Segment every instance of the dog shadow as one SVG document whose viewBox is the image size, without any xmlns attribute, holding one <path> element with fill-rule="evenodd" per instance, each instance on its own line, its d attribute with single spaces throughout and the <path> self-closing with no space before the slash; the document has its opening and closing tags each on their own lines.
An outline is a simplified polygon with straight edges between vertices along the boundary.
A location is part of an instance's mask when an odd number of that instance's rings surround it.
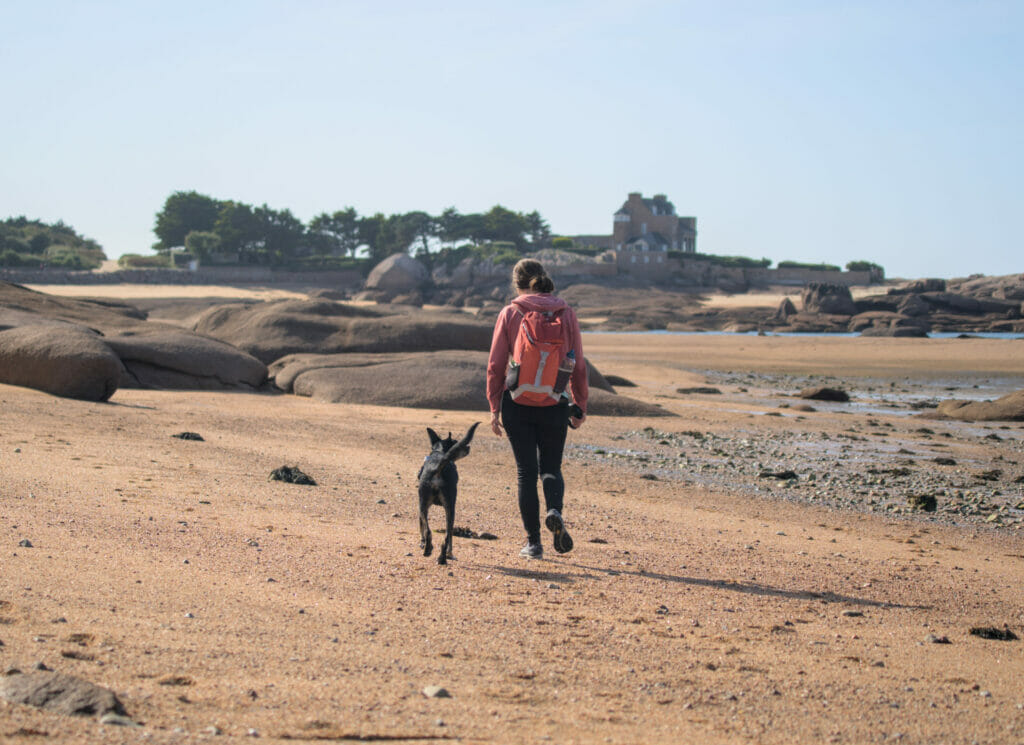
<svg viewBox="0 0 1024 745">
<path fill-rule="evenodd" d="M 696 577 L 641 570 L 624 570 L 590 566 L 573 562 L 570 566 L 583 573 L 560 571 L 536 570 L 498 565 L 486 566 L 481 568 L 513 577 L 540 580 L 569 585 L 582 580 L 596 580 L 623 575 L 699 587 L 705 587 L 761 597 L 773 597 L 791 600 L 817 600 L 830 604 L 840 604 L 874 608 L 926 610 L 933 606 L 908 604 L 875 600 L 830 592 L 820 592 L 812 590 L 780 588 L 760 583 Z"/>
</svg>

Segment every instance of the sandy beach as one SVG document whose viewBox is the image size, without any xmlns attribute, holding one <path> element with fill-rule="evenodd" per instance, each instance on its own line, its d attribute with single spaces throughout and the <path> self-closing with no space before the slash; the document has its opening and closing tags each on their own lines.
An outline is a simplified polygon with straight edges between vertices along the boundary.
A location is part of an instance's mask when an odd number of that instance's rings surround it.
<svg viewBox="0 0 1024 745">
<path fill-rule="evenodd" d="M 119 390 L 106 405 L 63 399 L 26 389 L 0 385 L 0 551 L 0 666 L 28 671 L 39 663 L 112 689 L 139 728 L 120 728 L 0 702 L 0 740 L 90 742 L 374 741 L 495 743 L 1018 742 L 1024 732 L 1024 642 L 981 639 L 970 628 L 1005 626 L 1024 636 L 1024 427 L 1019 423 L 970 424 L 927 419 L 921 403 L 937 397 L 989 397 L 1024 387 L 1024 343 L 1018 340 L 821 338 L 586 333 L 586 354 L 601 371 L 636 384 L 618 390 L 677 415 L 659 418 L 592 417 L 570 437 L 566 455 L 566 517 L 575 551 L 529 563 L 517 555 L 524 538 L 515 503 L 513 461 L 506 442 L 481 429 L 461 468 L 457 524 L 497 540 L 454 539 L 456 560 L 445 568 L 418 553 L 414 477 L 428 449 L 425 427 L 462 433 L 480 413 L 330 404 L 290 395 Z M 852 403 L 808 405 L 793 395 L 808 382 L 847 388 Z M 286 464 L 301 467 L 317 487 L 268 481 L 271 470 Z M 907 497 L 924 488 L 940 496 L 935 513 L 911 509 Z M 443 686 L 451 698 L 425 697 L 427 686 Z M 720 393 L 685 393 L 679 389 L 712 386 Z M 794 480 L 761 475 L 787 468 Z M 219 298 L 231 288 L 201 288 Z M 174 439 L 187 430 L 204 441 Z"/>
</svg>

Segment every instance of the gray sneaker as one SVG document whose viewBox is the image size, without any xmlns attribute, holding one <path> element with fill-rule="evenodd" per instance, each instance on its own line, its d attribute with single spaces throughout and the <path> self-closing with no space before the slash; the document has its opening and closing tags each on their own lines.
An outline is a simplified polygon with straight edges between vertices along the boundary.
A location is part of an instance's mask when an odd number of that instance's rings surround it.
<svg viewBox="0 0 1024 745">
<path fill-rule="evenodd" d="M 573 541 L 565 527 L 564 522 L 558 510 L 552 509 L 547 514 L 545 522 L 546 527 L 553 533 L 554 548 L 559 553 L 569 553 L 573 548 Z"/>
<path fill-rule="evenodd" d="M 543 555 L 543 549 L 540 543 L 529 543 L 521 549 L 519 556 L 530 559 L 540 559 Z"/>
</svg>

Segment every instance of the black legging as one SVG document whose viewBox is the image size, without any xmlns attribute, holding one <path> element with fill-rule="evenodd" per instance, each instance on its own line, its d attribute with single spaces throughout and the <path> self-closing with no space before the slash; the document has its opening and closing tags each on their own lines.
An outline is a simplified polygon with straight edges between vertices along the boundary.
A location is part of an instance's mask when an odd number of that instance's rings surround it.
<svg viewBox="0 0 1024 745">
<path fill-rule="evenodd" d="M 540 525 L 537 480 L 541 478 L 547 510 L 563 510 L 564 487 L 561 466 L 568 425 L 568 402 L 564 399 L 558 404 L 550 406 L 532 406 L 515 403 L 507 390 L 503 395 L 501 407 L 501 421 L 512 447 L 517 466 L 519 507 L 529 543 L 540 543 Z"/>
</svg>

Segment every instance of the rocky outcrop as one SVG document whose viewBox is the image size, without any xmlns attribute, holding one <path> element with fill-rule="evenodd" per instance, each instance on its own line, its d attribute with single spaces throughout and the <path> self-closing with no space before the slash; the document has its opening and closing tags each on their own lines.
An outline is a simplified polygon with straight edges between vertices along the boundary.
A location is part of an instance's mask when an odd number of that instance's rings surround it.
<svg viewBox="0 0 1024 745">
<path fill-rule="evenodd" d="M 257 389 L 267 380 L 267 367 L 251 355 L 229 344 L 182 330 L 157 328 L 140 332 L 110 337 L 105 342 L 118 355 L 125 369 L 119 385 L 126 388 L 188 389 L 192 390 Z"/>
<path fill-rule="evenodd" d="M 1024 389 L 1007 395 L 993 401 L 948 400 L 940 402 L 935 412 L 936 415 L 964 421 L 1024 421 Z"/>
<path fill-rule="evenodd" d="M 106 401 L 117 390 L 123 371 L 121 361 L 98 334 L 82 327 L 65 324 L 37 324 L 16 327 L 0 332 L 0 383 L 32 388 L 63 397 L 92 401 Z"/>
<path fill-rule="evenodd" d="M 242 349 L 266 364 L 286 355 L 303 352 L 316 353 L 362 352 L 366 353 L 411 352 L 466 349 L 481 350 L 489 349 L 493 324 L 459 311 L 419 311 L 401 310 L 391 307 L 360 307 L 325 301 L 287 300 L 281 302 L 223 306 L 211 309 L 197 320 L 193 328 L 195 332 L 221 340 Z"/>
<path fill-rule="evenodd" d="M 788 297 L 784 297 L 776 309 L 774 316 L 774 320 L 785 323 L 792 316 L 796 315 L 798 311 L 791 299 Z"/>
<path fill-rule="evenodd" d="M 58 321 L 105 331 L 134 327 L 145 320 L 145 313 L 132 306 L 114 301 L 67 298 L 50 295 L 32 290 L 19 285 L 0 281 L 0 329 Z"/>
<path fill-rule="evenodd" d="M 418 408 L 487 411 L 486 386 L 487 352 L 461 351 L 439 351 L 422 353 L 308 355 L 294 355 L 281 359 L 269 367 L 275 383 L 281 390 L 326 401 Z M 669 415 L 658 407 L 616 395 L 608 390 L 592 387 L 587 413 L 599 415 L 634 416 Z"/>
<path fill-rule="evenodd" d="M 396 253 L 383 260 L 373 268 L 366 281 L 366 288 L 373 290 L 380 290 L 404 292 L 416 289 L 428 279 L 427 269 L 419 261 L 404 253 Z"/>
<path fill-rule="evenodd" d="M 819 283 L 809 283 L 802 292 L 801 299 L 804 312 L 809 313 L 852 316 L 858 312 L 854 303 L 849 288 L 843 285 Z"/>
</svg>

